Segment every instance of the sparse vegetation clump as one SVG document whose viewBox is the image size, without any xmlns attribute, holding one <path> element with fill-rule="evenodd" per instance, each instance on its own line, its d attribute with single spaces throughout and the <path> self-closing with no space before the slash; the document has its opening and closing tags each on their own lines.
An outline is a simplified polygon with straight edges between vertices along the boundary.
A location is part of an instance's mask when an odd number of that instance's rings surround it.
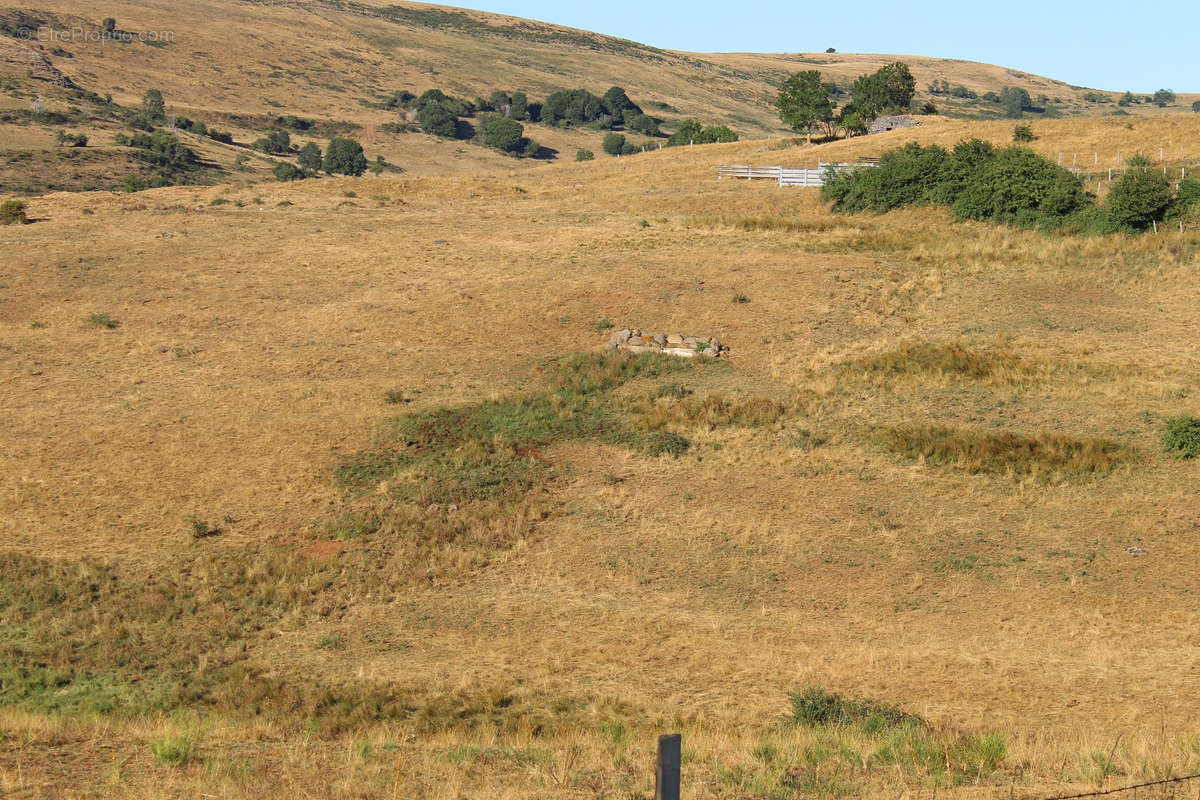
<svg viewBox="0 0 1200 800">
<path fill-rule="evenodd" d="M 946 374 L 972 378 L 986 378 L 1003 371 L 1019 371 L 1022 367 L 1019 357 L 1005 351 L 971 347 L 959 342 L 941 342 L 915 339 L 906 341 L 896 347 L 877 354 L 859 359 L 853 366 L 866 372 L 887 375 L 933 375 Z"/>
<path fill-rule="evenodd" d="M 13 199 L 9 199 L 0 203 L 0 224 L 24 224 L 28 223 L 27 206 L 24 201 Z"/>
<path fill-rule="evenodd" d="M 876 432 L 876 440 L 890 453 L 932 465 L 957 467 L 970 474 L 1007 474 L 1048 479 L 1103 476 L 1134 460 L 1134 454 L 1128 448 L 1112 440 L 1098 437 L 1081 438 L 1055 433 L 1020 434 L 1008 431 L 980 430 L 933 425 L 909 424 L 883 428 Z"/>
<path fill-rule="evenodd" d="M 667 147 L 739 141 L 738 134 L 726 126 L 702 126 L 696 119 L 689 119 L 682 122 L 675 132 L 670 135 L 666 141 Z"/>
</svg>

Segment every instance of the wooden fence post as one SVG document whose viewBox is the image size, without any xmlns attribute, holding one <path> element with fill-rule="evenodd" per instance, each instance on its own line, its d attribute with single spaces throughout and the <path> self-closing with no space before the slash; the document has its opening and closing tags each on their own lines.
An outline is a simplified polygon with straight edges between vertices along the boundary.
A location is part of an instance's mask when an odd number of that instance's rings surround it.
<svg viewBox="0 0 1200 800">
<path fill-rule="evenodd" d="M 655 800 L 680 800 L 681 734 L 665 734 L 659 736 L 658 741 Z"/>
</svg>

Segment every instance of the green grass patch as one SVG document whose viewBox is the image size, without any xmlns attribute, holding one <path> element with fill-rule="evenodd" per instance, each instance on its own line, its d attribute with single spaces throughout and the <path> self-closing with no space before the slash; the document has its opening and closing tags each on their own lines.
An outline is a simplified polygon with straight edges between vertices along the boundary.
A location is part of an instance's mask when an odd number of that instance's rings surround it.
<svg viewBox="0 0 1200 800">
<path fill-rule="evenodd" d="M 1032 475 L 1044 478 L 1103 476 L 1135 460 L 1135 454 L 1127 447 L 1110 439 L 1095 437 L 1080 438 L 1056 433 L 1040 433 L 1028 435 L 1005 431 L 979 430 L 930 425 L 901 425 L 878 429 L 873 437 L 887 451 L 905 458 L 933 465 L 954 467 L 970 473 Z"/>
<path fill-rule="evenodd" d="M 1177 458 L 1186 459 L 1192 459 L 1200 456 L 1200 418 L 1190 415 L 1186 415 L 1167 419 L 1163 437 L 1163 444 L 1166 453 Z"/>
<path fill-rule="evenodd" d="M 190 738 L 186 736 L 163 735 L 150 740 L 149 749 L 157 762 L 166 766 L 177 767 L 185 765 L 191 760 L 193 752 L 193 744 Z"/>
</svg>

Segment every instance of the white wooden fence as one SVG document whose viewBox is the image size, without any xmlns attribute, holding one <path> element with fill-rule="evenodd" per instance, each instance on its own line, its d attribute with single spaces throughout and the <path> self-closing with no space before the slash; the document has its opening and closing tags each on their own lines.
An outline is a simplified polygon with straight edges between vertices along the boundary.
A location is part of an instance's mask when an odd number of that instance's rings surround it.
<svg viewBox="0 0 1200 800">
<path fill-rule="evenodd" d="M 865 158 L 856 163 L 824 162 L 818 161 L 818 168 L 785 168 L 781 166 L 764 166 L 727 164 L 718 166 L 718 179 L 730 178 L 751 180 L 756 179 L 768 179 L 777 181 L 780 186 L 823 186 L 826 170 L 831 169 L 837 171 L 842 169 L 864 167 L 878 167 L 879 158 Z"/>
</svg>

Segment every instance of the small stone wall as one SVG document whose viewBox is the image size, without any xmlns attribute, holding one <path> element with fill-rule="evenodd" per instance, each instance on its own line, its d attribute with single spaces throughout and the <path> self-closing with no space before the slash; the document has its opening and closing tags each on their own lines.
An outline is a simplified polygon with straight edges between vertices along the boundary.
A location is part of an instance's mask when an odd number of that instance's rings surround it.
<svg viewBox="0 0 1200 800">
<path fill-rule="evenodd" d="M 704 338 L 671 334 L 645 332 L 639 329 L 624 329 L 617 332 L 611 337 L 606 346 L 609 350 L 621 350 L 638 353 L 645 352 L 654 352 L 685 357 L 702 356 L 719 357 L 728 351 L 727 347 L 714 337 Z"/>
</svg>

